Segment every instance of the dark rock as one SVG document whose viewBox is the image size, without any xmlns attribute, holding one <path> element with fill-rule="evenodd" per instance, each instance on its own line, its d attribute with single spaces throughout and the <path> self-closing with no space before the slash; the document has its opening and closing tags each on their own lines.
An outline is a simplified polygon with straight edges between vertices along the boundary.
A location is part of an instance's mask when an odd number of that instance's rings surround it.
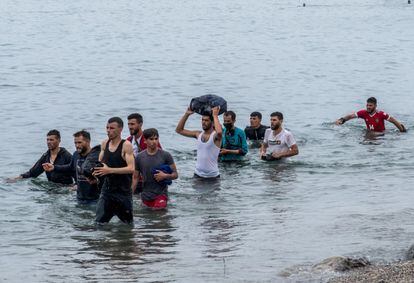
<svg viewBox="0 0 414 283">
<path fill-rule="evenodd" d="M 363 258 L 355 258 L 341 257 L 337 256 L 339 257 L 334 257 L 328 258 L 324 260 L 320 263 L 316 265 L 314 265 L 312 269 L 315 271 L 331 271 L 342 272 L 352 270 L 358 268 L 369 266 L 371 264 L 367 259 Z"/>
<path fill-rule="evenodd" d="M 414 260 L 414 243 L 409 249 L 406 254 L 406 260 Z"/>
</svg>

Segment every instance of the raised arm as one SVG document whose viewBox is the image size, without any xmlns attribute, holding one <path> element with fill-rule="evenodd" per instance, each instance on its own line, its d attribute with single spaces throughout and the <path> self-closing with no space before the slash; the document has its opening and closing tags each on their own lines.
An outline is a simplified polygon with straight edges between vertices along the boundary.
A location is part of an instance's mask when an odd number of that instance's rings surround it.
<svg viewBox="0 0 414 283">
<path fill-rule="evenodd" d="M 400 132 L 406 132 L 406 129 L 404 125 L 394 118 L 395 117 L 389 116 L 391 117 L 387 120 L 392 123 L 398 128 Z"/>
<path fill-rule="evenodd" d="M 216 133 L 215 135 L 214 142 L 216 145 L 216 146 L 220 148 L 222 143 L 222 127 L 218 118 L 219 110 L 220 112 L 220 108 L 221 107 L 217 106 L 213 108 L 212 109 L 213 121 L 214 125 L 214 129 Z"/>
<path fill-rule="evenodd" d="M 188 137 L 194 138 L 198 138 L 198 136 L 200 133 L 200 131 L 193 131 L 185 129 L 185 125 L 188 118 L 188 117 L 194 113 L 189 107 L 183 116 L 180 120 L 176 128 L 176 132 L 181 135 Z"/>
<path fill-rule="evenodd" d="M 353 113 L 349 114 L 336 120 L 335 124 L 337 125 L 341 125 L 345 123 L 347 121 L 352 119 L 357 118 L 357 117 L 356 113 Z"/>
</svg>

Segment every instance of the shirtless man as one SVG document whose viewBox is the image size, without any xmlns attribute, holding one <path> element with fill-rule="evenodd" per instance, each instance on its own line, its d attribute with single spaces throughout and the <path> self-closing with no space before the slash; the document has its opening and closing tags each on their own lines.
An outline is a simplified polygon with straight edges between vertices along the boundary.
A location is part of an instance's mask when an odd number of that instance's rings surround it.
<svg viewBox="0 0 414 283">
<path fill-rule="evenodd" d="M 194 177 L 202 179 L 206 179 L 219 178 L 220 176 L 218 165 L 218 158 L 222 141 L 222 128 L 218 118 L 219 107 L 213 107 L 211 116 L 203 115 L 201 121 L 203 131 L 197 130 L 188 130 L 184 128 L 188 117 L 194 113 L 188 108 L 184 115 L 180 120 L 176 128 L 176 132 L 184 136 L 197 139 L 197 160 Z"/>
</svg>

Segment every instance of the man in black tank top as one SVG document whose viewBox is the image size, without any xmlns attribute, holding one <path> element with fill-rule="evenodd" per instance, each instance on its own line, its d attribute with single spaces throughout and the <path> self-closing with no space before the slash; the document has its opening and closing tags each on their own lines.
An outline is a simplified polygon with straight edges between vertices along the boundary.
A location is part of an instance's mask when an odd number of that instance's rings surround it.
<svg viewBox="0 0 414 283">
<path fill-rule="evenodd" d="M 128 141 L 121 139 L 121 134 L 123 126 L 122 118 L 114 117 L 109 119 L 106 127 L 107 131 L 108 139 L 104 140 L 101 145 L 101 150 L 99 158 L 104 167 L 96 167 L 94 170 L 94 175 L 99 177 L 104 176 L 104 182 L 101 190 L 101 194 L 97 205 L 96 218 L 96 222 L 100 224 L 109 222 L 111 218 L 115 215 L 122 221 L 126 223 L 133 223 L 132 192 L 131 187 L 132 175 L 134 171 L 134 160 L 132 144 Z"/>
</svg>

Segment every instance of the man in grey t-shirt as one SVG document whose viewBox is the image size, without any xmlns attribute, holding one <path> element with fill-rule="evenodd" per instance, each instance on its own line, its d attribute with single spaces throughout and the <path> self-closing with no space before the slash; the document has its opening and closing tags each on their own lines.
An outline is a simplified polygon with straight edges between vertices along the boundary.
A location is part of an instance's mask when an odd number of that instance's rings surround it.
<svg viewBox="0 0 414 283">
<path fill-rule="evenodd" d="M 158 148 L 158 143 L 159 135 L 156 129 L 151 128 L 144 130 L 143 135 L 148 148 L 138 154 L 135 159 L 135 169 L 143 178 L 143 190 L 141 194 L 142 203 L 146 206 L 153 209 L 162 209 L 166 208 L 168 200 L 168 185 L 171 184 L 171 180 L 177 179 L 178 175 L 175 163 L 170 153 Z M 139 178 L 134 176 L 134 182 L 132 186 L 134 188 L 135 183 Z"/>
</svg>

